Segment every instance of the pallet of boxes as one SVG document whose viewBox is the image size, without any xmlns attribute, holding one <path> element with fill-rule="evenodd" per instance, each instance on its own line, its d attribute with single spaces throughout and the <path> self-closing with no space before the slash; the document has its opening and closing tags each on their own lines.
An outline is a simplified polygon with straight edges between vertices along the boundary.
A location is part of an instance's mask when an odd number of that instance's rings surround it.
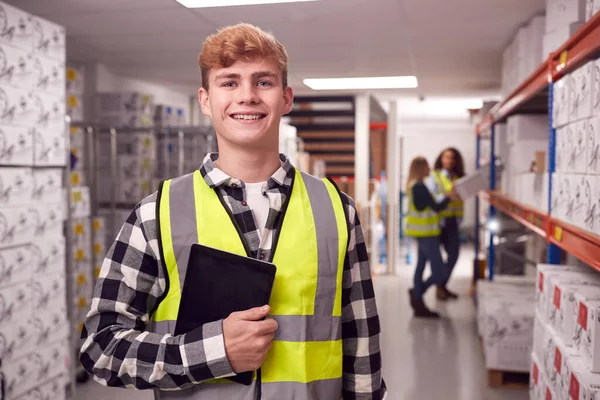
<svg viewBox="0 0 600 400">
<path fill-rule="evenodd" d="M 493 281 L 478 281 L 477 286 L 478 330 L 482 343 L 488 375 L 488 386 L 496 388 L 527 389 L 528 378 L 527 374 L 530 368 L 530 356 L 533 346 L 533 340 L 535 313 L 535 298 L 534 279 L 523 276 L 507 276 L 497 275 Z"/>
<path fill-rule="evenodd" d="M 556 399 L 577 400 L 600 398 L 600 313 L 600 274 L 585 266 L 546 265 L 542 264 L 538 266 L 536 289 L 536 315 L 534 341 L 531 368 L 530 398 L 536 400 Z"/>
<path fill-rule="evenodd" d="M 0 151 L 0 373 L 3 400 L 42 399 L 64 400 L 70 379 L 71 356 L 67 304 L 67 290 L 66 239 L 64 233 L 64 221 L 67 210 L 63 187 L 67 155 L 65 111 L 65 31 L 62 27 L 0 2 L 0 11 L 4 33 L 0 38 Z"/>
</svg>

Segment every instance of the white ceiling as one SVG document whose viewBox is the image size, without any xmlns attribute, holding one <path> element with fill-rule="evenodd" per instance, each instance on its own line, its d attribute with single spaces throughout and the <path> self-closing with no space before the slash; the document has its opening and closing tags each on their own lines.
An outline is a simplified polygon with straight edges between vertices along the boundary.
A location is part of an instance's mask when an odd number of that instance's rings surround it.
<svg viewBox="0 0 600 400">
<path fill-rule="evenodd" d="M 378 92 L 382 99 L 408 95 L 449 96 L 493 95 L 497 93 L 500 85 L 501 53 L 519 26 L 544 9 L 545 0 L 323 0 L 314 2 L 188 10 L 173 0 L 3 0 L 29 12 L 64 25 L 67 29 L 68 58 L 77 61 L 97 61 L 105 63 L 115 73 L 161 83 L 189 86 L 192 93 L 201 81 L 196 60 L 204 38 L 219 27 L 240 22 L 250 22 L 272 32 L 286 47 L 290 56 L 290 82 L 298 93 L 312 93 L 300 82 L 305 78 L 395 75 L 416 75 L 419 81 L 419 89 L 401 91 L 393 90 Z"/>
</svg>

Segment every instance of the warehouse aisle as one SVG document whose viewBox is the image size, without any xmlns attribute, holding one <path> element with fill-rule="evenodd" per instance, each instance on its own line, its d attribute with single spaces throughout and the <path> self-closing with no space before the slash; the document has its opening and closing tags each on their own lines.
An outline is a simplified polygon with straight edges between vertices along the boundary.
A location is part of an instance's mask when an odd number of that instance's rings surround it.
<svg viewBox="0 0 600 400">
<path fill-rule="evenodd" d="M 401 266 L 399 276 L 390 277 L 384 276 L 375 278 L 375 286 L 378 306 L 381 317 L 384 372 L 390 393 L 389 400 L 437 399 L 450 400 L 524 400 L 529 398 L 527 391 L 511 391 L 491 390 L 487 389 L 487 377 L 481 348 L 477 336 L 474 305 L 471 297 L 467 295 L 470 283 L 471 267 L 473 252 L 465 249 L 462 254 L 450 285 L 451 289 L 461 294 L 462 298 L 456 302 L 445 304 L 436 304 L 433 289 L 428 292 L 426 300 L 429 305 L 440 312 L 445 317 L 439 321 L 416 320 L 412 318 L 407 291 L 411 285 L 413 268 L 409 266 Z"/>
<path fill-rule="evenodd" d="M 465 296 L 458 301 L 441 306 L 436 304 L 432 290 L 428 294 L 427 302 L 447 317 L 439 321 L 414 320 L 411 316 L 407 292 L 412 276 L 412 267 L 401 266 L 399 276 L 378 277 L 374 280 L 383 331 L 382 342 L 384 370 L 389 392 L 388 400 L 442 399 L 447 400 L 528 400 L 528 393 L 524 391 L 510 391 L 488 390 L 486 381 L 487 377 L 481 349 L 476 333 L 475 310 L 471 297 L 466 296 L 469 286 L 472 252 L 465 249 L 462 253 L 451 287 Z M 151 392 L 129 391 L 105 388 L 92 381 L 79 387 L 78 400 L 153 400 Z"/>
</svg>

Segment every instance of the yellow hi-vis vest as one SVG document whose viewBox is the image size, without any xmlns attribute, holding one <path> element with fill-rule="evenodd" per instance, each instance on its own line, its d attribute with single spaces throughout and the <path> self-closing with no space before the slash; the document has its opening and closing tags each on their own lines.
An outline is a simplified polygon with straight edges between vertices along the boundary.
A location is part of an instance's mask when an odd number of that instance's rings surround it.
<svg viewBox="0 0 600 400">
<path fill-rule="evenodd" d="M 429 207 L 428 207 L 421 211 L 418 211 L 415 206 L 412 197 L 412 188 L 409 194 L 408 193 L 409 207 L 406 219 L 406 223 L 405 234 L 410 237 L 433 237 L 441 235 L 440 223 L 441 219 L 438 213 Z"/>
<path fill-rule="evenodd" d="M 456 201 L 451 201 L 446 209 L 440 212 L 440 216 L 443 218 L 449 218 L 453 217 L 462 218 L 464 215 L 464 203 L 461 199 Z M 450 180 L 441 170 L 436 170 L 431 173 L 436 182 L 438 189 L 438 194 L 451 191 L 453 186 L 453 182 L 457 179 Z"/>
<path fill-rule="evenodd" d="M 262 366 L 262 400 L 341 400 L 342 386 L 342 311 L 341 300 L 343 271 L 349 235 L 345 211 L 338 189 L 330 182 L 296 171 L 291 193 L 278 235 L 274 240 L 271 260 L 277 267 L 270 303 L 271 315 L 279 324 L 272 346 Z M 191 245 L 197 243 L 244 256 L 248 255 L 233 216 L 221 201 L 220 195 L 205 182 L 200 172 L 165 181 L 159 190 L 158 199 L 160 241 L 169 280 L 168 292 L 152 317 L 152 331 L 161 334 L 174 333 Z M 155 391 L 155 399 L 234 400 L 255 400 L 256 376 L 253 385 L 246 386 L 226 380 L 214 380 L 201 383 L 180 391 Z"/>
</svg>

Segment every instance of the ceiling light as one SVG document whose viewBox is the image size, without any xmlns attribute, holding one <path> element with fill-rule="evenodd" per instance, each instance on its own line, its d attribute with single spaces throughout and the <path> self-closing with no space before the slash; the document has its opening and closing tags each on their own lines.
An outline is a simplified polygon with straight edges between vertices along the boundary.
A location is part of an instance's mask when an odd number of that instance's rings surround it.
<svg viewBox="0 0 600 400">
<path fill-rule="evenodd" d="M 188 8 L 199 8 L 222 7 L 232 6 L 255 5 L 266 4 L 287 3 L 302 2 L 315 1 L 319 0 L 176 0 L 184 6 Z"/>
<path fill-rule="evenodd" d="M 314 90 L 347 90 L 351 89 L 355 90 L 360 89 L 391 89 L 416 88 L 418 84 L 416 76 L 392 76 L 390 77 L 372 77 L 350 78 L 313 79 L 304 79 L 302 83 Z"/>
</svg>

